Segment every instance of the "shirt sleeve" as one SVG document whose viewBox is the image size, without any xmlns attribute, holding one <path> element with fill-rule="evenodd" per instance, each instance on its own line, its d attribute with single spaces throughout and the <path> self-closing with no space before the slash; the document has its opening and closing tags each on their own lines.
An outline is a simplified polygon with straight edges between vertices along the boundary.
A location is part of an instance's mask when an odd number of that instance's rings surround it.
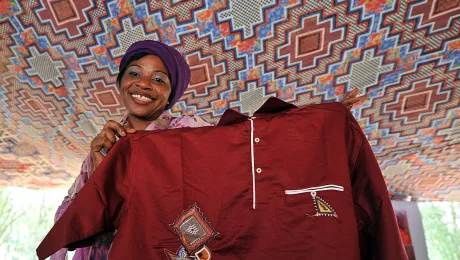
<svg viewBox="0 0 460 260">
<path fill-rule="evenodd" d="M 388 259 L 397 260 L 404 260 L 408 259 L 401 239 L 395 215 L 384 179 L 377 161 L 371 148 L 364 134 L 359 130 L 358 132 L 360 143 L 352 173 L 352 182 L 353 194 L 355 205 L 355 212 L 357 220 L 360 243 L 361 255 L 361 259 L 367 259 L 384 260 Z"/>
<path fill-rule="evenodd" d="M 87 181 L 92 171 L 92 158 L 90 153 L 89 153 L 83 162 L 80 171 L 80 173 L 75 180 L 73 184 L 68 191 L 67 197 L 66 195 L 61 205 L 59 206 L 57 211 L 55 215 L 55 222 L 57 222 L 62 215 L 66 210 L 79 191 L 81 190 Z"/>
<path fill-rule="evenodd" d="M 64 198 L 63 202 L 58 208 L 55 215 L 54 223 L 56 223 L 63 214 L 67 209 L 76 195 L 83 187 L 87 181 L 92 171 L 92 167 L 93 167 L 91 154 L 89 153 L 83 162 L 80 171 L 80 173 L 75 180 L 73 184 L 68 191 L 68 194 Z M 67 253 L 67 248 L 62 248 L 51 256 L 51 260 L 65 260 Z"/>
<path fill-rule="evenodd" d="M 130 180 L 129 175 L 131 152 L 132 136 L 120 139 L 101 163 L 75 197 L 73 201 L 52 228 L 38 247 L 36 251 L 39 259 L 44 259 L 52 254 L 62 248 L 69 247 L 73 248 L 91 245 L 95 235 L 103 231 L 108 231 L 113 230 L 117 226 L 119 217 L 125 212 L 124 203 L 128 197 Z"/>
</svg>

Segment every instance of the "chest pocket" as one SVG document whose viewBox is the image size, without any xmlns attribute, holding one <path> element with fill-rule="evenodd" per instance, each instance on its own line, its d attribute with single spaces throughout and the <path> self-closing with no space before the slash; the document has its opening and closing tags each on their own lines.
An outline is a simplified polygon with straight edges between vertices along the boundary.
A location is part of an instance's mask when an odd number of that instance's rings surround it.
<svg viewBox="0 0 460 260">
<path fill-rule="evenodd" d="M 340 218 L 340 213 L 335 210 L 334 205 L 341 202 L 345 195 L 343 186 L 334 185 L 326 185 L 296 190 L 286 190 L 281 194 L 277 194 L 274 205 L 274 216 L 276 219 L 276 224 L 274 228 L 283 239 L 279 239 L 278 243 L 283 245 L 287 248 L 293 248 L 293 250 L 308 251 L 307 255 L 320 259 L 334 259 L 334 250 L 322 250 L 319 248 L 335 248 L 340 247 L 340 242 L 336 235 L 342 231 L 342 226 L 343 222 Z M 295 249 L 296 245 L 300 246 Z"/>
<path fill-rule="evenodd" d="M 320 196 L 322 193 L 326 194 L 330 193 L 334 191 L 343 192 L 344 190 L 343 186 L 333 185 L 326 185 L 324 186 L 312 187 L 304 189 L 292 190 L 285 190 L 286 200 L 286 204 L 290 204 L 291 200 L 295 205 L 295 200 L 290 199 L 289 196 L 304 195 L 310 195 L 311 199 L 311 203 L 314 205 L 315 211 L 313 214 L 307 213 L 306 212 L 307 216 L 321 216 L 338 217 L 338 216 L 332 205 L 329 204 L 325 199 Z"/>
</svg>

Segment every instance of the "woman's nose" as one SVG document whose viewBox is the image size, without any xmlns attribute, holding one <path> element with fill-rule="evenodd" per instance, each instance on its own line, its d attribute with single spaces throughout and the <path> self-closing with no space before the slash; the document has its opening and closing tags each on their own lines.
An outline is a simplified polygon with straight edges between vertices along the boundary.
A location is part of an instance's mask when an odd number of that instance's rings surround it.
<svg viewBox="0 0 460 260">
<path fill-rule="evenodd" d="M 150 79 L 143 78 L 139 78 L 139 79 L 136 83 L 140 88 L 145 89 L 151 89 Z"/>
</svg>

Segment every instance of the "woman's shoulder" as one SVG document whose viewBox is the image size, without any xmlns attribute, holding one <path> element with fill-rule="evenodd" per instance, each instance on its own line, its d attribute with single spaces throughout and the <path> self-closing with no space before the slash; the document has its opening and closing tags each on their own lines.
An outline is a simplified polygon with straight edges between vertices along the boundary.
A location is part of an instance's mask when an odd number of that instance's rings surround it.
<svg viewBox="0 0 460 260">
<path fill-rule="evenodd" d="M 193 128 L 208 126 L 213 126 L 213 124 L 207 122 L 202 118 L 198 115 L 183 115 L 181 116 L 172 118 L 171 122 L 169 126 L 169 129 L 178 128 L 184 128 L 188 127 Z"/>
</svg>

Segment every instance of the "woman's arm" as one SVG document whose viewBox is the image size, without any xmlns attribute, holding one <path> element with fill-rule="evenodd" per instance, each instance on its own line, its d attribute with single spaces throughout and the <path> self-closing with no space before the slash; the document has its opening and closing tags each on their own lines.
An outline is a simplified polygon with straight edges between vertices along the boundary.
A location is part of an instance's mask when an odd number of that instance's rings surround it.
<svg viewBox="0 0 460 260">
<path fill-rule="evenodd" d="M 57 222 L 67 209 L 77 194 L 83 187 L 91 175 L 100 163 L 104 157 L 100 150 L 105 149 L 108 153 L 116 141 L 115 135 L 121 137 L 126 135 L 126 133 L 133 133 L 136 131 L 131 128 L 126 128 L 114 121 L 108 121 L 102 130 L 91 143 L 91 151 L 84 160 L 81 167 L 80 172 L 64 199 L 62 203 L 58 208 L 54 219 L 54 223 Z M 63 248 L 52 255 L 50 260 L 66 260 L 67 249 Z"/>
<path fill-rule="evenodd" d="M 97 168 L 78 193 L 68 207 L 37 248 L 37 254 L 40 259 L 44 259 L 62 248 L 86 248 L 92 245 L 99 234 L 104 231 L 110 231 L 114 230 L 117 216 L 123 215 L 123 205 L 128 196 L 130 180 L 130 165 L 132 138 L 121 138 L 118 143 Z"/>
<path fill-rule="evenodd" d="M 56 213 L 55 218 L 55 223 L 59 218 L 64 213 L 68 206 L 87 181 L 91 174 L 98 166 L 104 157 L 101 151 L 103 148 L 107 153 L 112 148 L 116 141 L 116 136 L 121 137 L 119 138 L 126 136 L 127 133 L 133 133 L 136 131 L 131 128 L 125 128 L 120 124 L 114 121 L 108 121 L 105 125 L 103 129 L 92 141 L 90 146 L 91 150 L 83 162 L 80 172 L 71 188 L 69 189 L 68 194 L 65 198 L 63 202 Z"/>
</svg>

